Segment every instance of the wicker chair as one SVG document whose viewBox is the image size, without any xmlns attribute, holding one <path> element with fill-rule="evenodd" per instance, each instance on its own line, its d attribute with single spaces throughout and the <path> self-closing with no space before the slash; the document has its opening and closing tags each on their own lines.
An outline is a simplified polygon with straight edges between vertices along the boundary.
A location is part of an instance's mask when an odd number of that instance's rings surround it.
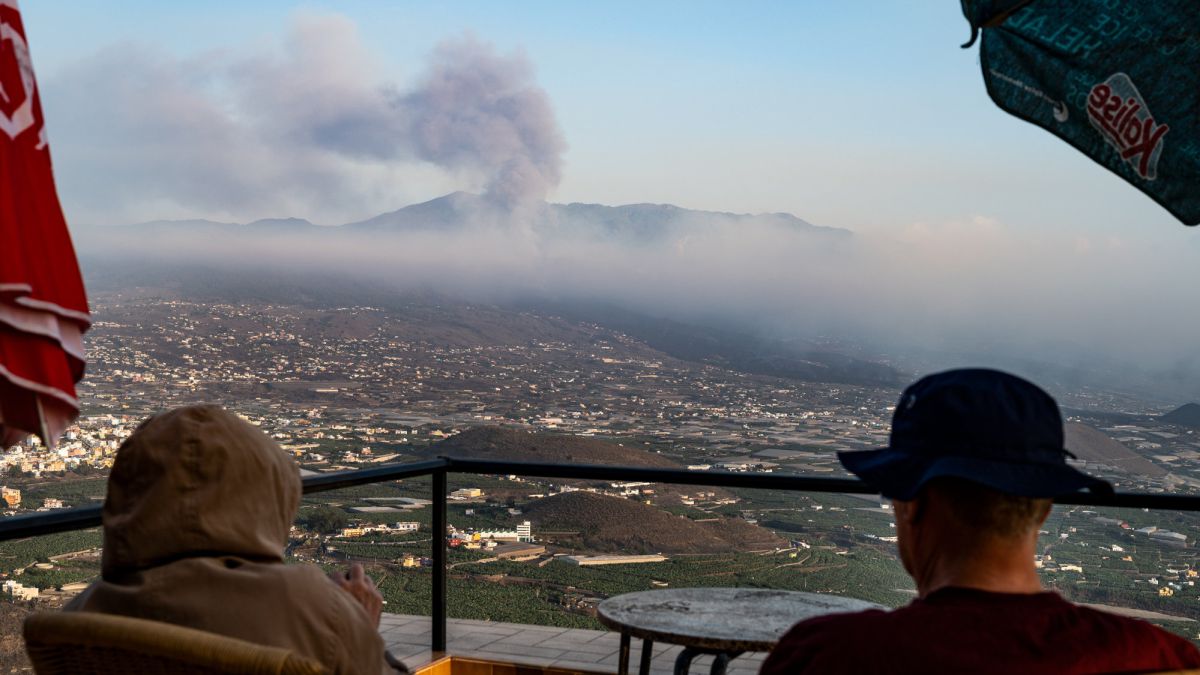
<svg viewBox="0 0 1200 675">
<path fill-rule="evenodd" d="M 247 675 L 327 675 L 330 671 L 321 664 L 281 648 L 269 647 L 193 629 L 155 621 L 88 612 L 58 612 L 30 615 L 23 625 L 26 651 L 38 675 L 193 674 L 229 673 Z"/>
</svg>

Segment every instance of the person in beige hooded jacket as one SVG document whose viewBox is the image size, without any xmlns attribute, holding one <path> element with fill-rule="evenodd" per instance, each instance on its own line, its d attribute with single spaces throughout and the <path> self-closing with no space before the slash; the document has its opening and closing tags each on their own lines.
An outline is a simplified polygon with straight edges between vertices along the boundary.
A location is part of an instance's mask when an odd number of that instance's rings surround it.
<svg viewBox="0 0 1200 675">
<path fill-rule="evenodd" d="M 327 665 L 334 673 L 392 673 L 377 626 L 383 600 L 359 567 L 331 581 L 317 566 L 282 562 L 289 530 L 298 512 L 301 486 L 297 464 L 280 447 L 254 426 L 216 406 L 206 405 L 176 409 L 147 419 L 120 447 L 109 480 L 103 511 L 102 576 L 67 606 L 66 611 L 89 611 L 137 617 L 185 626 L 293 651 Z"/>
</svg>

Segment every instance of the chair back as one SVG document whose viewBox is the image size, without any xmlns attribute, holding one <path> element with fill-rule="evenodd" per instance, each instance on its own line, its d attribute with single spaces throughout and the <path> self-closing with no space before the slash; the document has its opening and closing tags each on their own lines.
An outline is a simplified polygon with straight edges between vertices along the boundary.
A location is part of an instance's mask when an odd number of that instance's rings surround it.
<svg viewBox="0 0 1200 675">
<path fill-rule="evenodd" d="M 150 620 L 88 612 L 55 612 L 33 614 L 23 623 L 26 651 L 37 675 L 114 675 L 126 673 L 200 675 L 223 673 L 243 675 L 328 675 L 330 671 L 321 664 L 282 648 L 264 646 L 203 631 Z"/>
</svg>

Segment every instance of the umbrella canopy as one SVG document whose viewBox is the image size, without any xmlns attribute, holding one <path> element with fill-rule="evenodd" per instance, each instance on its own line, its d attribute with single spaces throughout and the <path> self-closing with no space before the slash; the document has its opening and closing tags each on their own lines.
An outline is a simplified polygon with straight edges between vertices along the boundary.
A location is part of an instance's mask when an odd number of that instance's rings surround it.
<svg viewBox="0 0 1200 675">
<path fill-rule="evenodd" d="M 8 447 L 30 434 L 36 434 L 50 447 L 78 413 L 75 385 L 83 375 L 85 363 L 81 336 L 91 323 L 79 268 L 54 185 L 41 108 L 23 25 L 15 0 L 0 0 L 0 448 Z"/>
<path fill-rule="evenodd" d="M 962 10 L 972 27 L 971 45 L 982 30 L 980 58 L 988 94 L 1000 108 L 1055 134 L 1141 190 L 1186 224 L 1200 224 L 1200 8 L 1191 0 L 962 0 Z"/>
</svg>

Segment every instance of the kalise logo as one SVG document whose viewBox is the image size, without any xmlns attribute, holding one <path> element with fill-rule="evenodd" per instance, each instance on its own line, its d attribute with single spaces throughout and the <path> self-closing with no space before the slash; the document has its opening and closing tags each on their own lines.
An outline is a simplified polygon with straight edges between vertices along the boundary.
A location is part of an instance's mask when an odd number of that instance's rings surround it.
<svg viewBox="0 0 1200 675">
<path fill-rule="evenodd" d="M 1157 175 L 1157 164 L 1163 148 L 1163 138 L 1170 128 L 1166 123 L 1157 123 L 1139 92 L 1127 74 L 1119 72 L 1112 75 L 1105 82 L 1097 84 L 1091 89 L 1087 104 L 1087 110 L 1090 122 L 1135 170 L 1143 179 L 1154 180 Z"/>
</svg>

